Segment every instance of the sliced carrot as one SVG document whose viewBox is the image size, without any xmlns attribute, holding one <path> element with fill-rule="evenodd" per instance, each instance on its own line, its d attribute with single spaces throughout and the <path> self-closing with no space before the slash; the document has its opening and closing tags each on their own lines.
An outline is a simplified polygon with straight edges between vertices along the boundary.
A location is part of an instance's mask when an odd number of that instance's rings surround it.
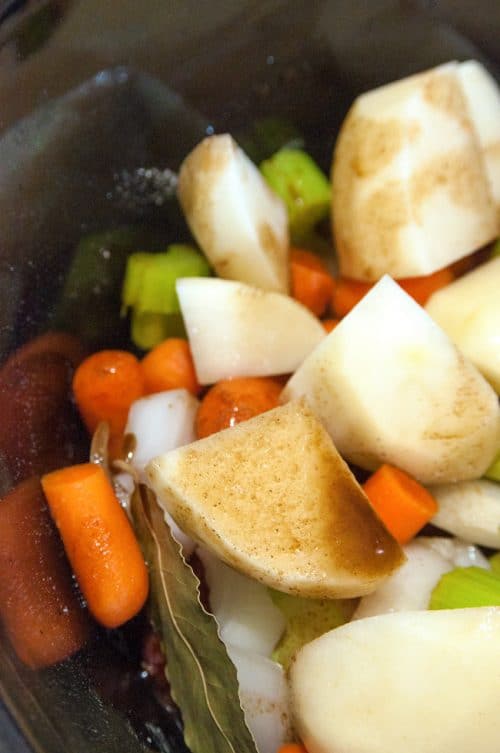
<svg viewBox="0 0 500 753">
<path fill-rule="evenodd" d="M 184 388 L 196 396 L 200 391 L 201 387 L 198 383 L 190 348 L 188 342 L 181 338 L 170 338 L 165 340 L 150 351 L 141 361 L 141 366 L 144 377 L 146 393 L 152 393 L 175 389 Z"/>
<path fill-rule="evenodd" d="M 338 325 L 340 320 L 338 319 L 331 318 L 327 319 L 323 319 L 321 323 L 326 332 L 329 333 Z"/>
<path fill-rule="evenodd" d="M 89 432 L 93 433 L 101 421 L 108 422 L 110 429 L 110 453 L 116 457 L 121 446 L 121 439 L 126 423 L 130 404 L 144 395 L 144 379 L 142 370 L 138 360 L 133 354 L 119 350 L 105 350 L 94 353 L 84 360 L 76 370 L 73 380 L 73 390 L 79 411 Z"/>
<path fill-rule="evenodd" d="M 109 628 L 117 627 L 131 618 L 142 608 L 148 593 L 148 575 L 140 548 L 131 525 L 102 467 L 89 463 L 63 468 L 42 477 L 42 484 L 52 516 L 61 535 L 66 552 L 90 611 L 98 622 Z"/>
<path fill-rule="evenodd" d="M 282 745 L 278 748 L 277 753 L 307 753 L 306 748 L 302 744 L 296 743 L 287 743 Z"/>
<path fill-rule="evenodd" d="M 371 504 L 388 530 L 400 544 L 405 544 L 411 540 L 432 517 L 436 514 L 438 507 L 436 500 L 420 483 L 398 468 L 384 464 L 364 483 L 363 488 Z"/>
<path fill-rule="evenodd" d="M 397 280 L 398 284 L 413 298 L 423 307 L 427 301 L 434 292 L 449 284 L 455 279 L 455 275 L 450 267 L 446 267 L 430 275 L 410 278 L 406 278 Z"/>
<path fill-rule="evenodd" d="M 337 278 L 332 297 L 332 306 L 335 317 L 342 318 L 347 315 L 372 287 L 372 283 L 364 282 L 344 277 Z"/>
<path fill-rule="evenodd" d="M 249 377 L 230 380 L 222 380 L 209 389 L 202 401 L 198 410 L 196 422 L 197 437 L 202 438 L 219 431 L 230 427 L 278 406 L 282 385 L 274 379 L 261 377 Z"/>
<path fill-rule="evenodd" d="M 84 611 L 75 592 L 70 569 L 65 557 L 61 541 L 53 524 L 38 478 L 31 478 L 21 483 L 0 501 L 0 615 L 7 633 L 19 658 L 31 668 L 40 668 L 61 661 L 84 646 L 89 634 L 89 623 L 88 612 Z"/>
<path fill-rule="evenodd" d="M 423 307 L 432 294 L 454 280 L 455 276 L 450 266 L 429 275 L 409 278 L 403 278 L 396 280 L 403 289 Z M 332 297 L 332 307 L 336 316 L 340 318 L 347 315 L 351 310 L 375 284 L 344 277 L 339 277 L 336 282 Z"/>
<path fill-rule="evenodd" d="M 334 279 L 320 258 L 312 252 L 300 249 L 291 249 L 290 255 L 291 273 L 291 289 L 292 297 L 307 307 L 318 317 L 323 315 L 328 307 L 331 299 L 335 283 Z"/>
</svg>

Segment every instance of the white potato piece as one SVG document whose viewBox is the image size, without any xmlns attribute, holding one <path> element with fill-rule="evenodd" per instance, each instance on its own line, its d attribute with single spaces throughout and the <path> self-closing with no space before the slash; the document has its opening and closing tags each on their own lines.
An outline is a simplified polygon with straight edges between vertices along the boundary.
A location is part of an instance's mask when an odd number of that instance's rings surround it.
<svg viewBox="0 0 500 753">
<path fill-rule="evenodd" d="M 431 521 L 434 525 L 472 543 L 500 550 L 500 484 L 483 479 L 481 480 L 434 486 L 430 490 L 440 506 L 438 512 Z"/>
<path fill-rule="evenodd" d="M 202 384 L 211 384 L 221 379 L 242 376 L 266 376 L 292 372 L 326 335 L 319 321 L 306 308 L 289 297 L 278 293 L 264 291 L 246 284 L 226 280 L 193 277 L 179 279 L 176 286 L 183 318 L 187 330 L 198 380 Z"/>
<path fill-rule="evenodd" d="M 485 569 L 490 569 L 490 564 L 487 558 L 478 547 L 471 543 L 457 538 L 444 537 L 440 536 L 418 537 L 419 543 L 426 546 L 448 561 L 453 568 L 458 567 L 479 567 Z"/>
<path fill-rule="evenodd" d="M 289 281 L 288 258 L 289 241 L 287 211 L 284 203 L 268 186 L 260 172 L 228 134 L 206 137 L 185 159 L 180 169 L 178 195 L 188 223 L 197 241 L 220 277 L 241 281 L 268 290 L 287 293 Z"/>
<path fill-rule="evenodd" d="M 479 141 L 493 196 L 497 207 L 497 211 L 500 219 L 500 89 L 496 81 L 483 65 L 473 60 L 459 64 L 458 73 L 467 102 L 469 113 Z"/>
<path fill-rule="evenodd" d="M 163 453 L 189 443 L 197 439 L 194 425 L 199 402 L 189 391 L 182 389 L 176 389 L 153 394 L 135 401 L 130 407 L 125 432 L 134 434 L 136 442 L 132 459 L 132 466 L 141 474 L 147 463 L 155 457 Z"/>
<path fill-rule="evenodd" d="M 500 737 L 500 716 L 497 711 L 500 688 L 500 607 L 435 611 L 397 612 L 352 622 L 326 634 L 305 646 L 298 654 L 291 670 L 292 709 L 297 730 L 309 753 L 463 753 L 497 753 Z"/>
<path fill-rule="evenodd" d="M 497 214 L 478 139 L 468 109 L 456 62 L 434 69 L 376 89 L 359 97 L 350 110 L 337 140 L 332 171 L 332 218 L 341 274 L 361 280 L 374 281 L 386 273 L 396 278 L 427 275 L 469 254 L 498 237 Z"/>
<path fill-rule="evenodd" d="M 286 622 L 282 612 L 274 604 L 266 587 L 256 581 L 242 574 L 225 564 L 204 547 L 198 546 L 196 552 L 203 565 L 205 577 L 208 586 L 210 609 L 219 624 L 219 634 L 225 645 L 230 644 L 246 651 L 264 656 L 270 657 L 285 628 Z"/>
<path fill-rule="evenodd" d="M 160 502 L 182 529 L 232 567 L 265 584 L 289 593 L 316 598 L 354 597 L 371 592 L 405 560 L 401 549 L 376 516 L 365 495 L 320 422 L 300 400 L 262 414 L 238 425 L 161 456 L 150 463 L 146 470 L 150 483 Z"/>
<path fill-rule="evenodd" d="M 443 483 L 480 477 L 490 464 L 499 446 L 500 413 L 497 395 L 471 363 L 467 361 L 425 311 L 389 277 L 383 277 L 302 364 L 286 385 L 283 394 L 285 400 L 304 396 L 314 411 L 324 423 L 340 453 L 350 461 L 367 469 L 375 469 L 385 461 L 401 468 L 423 483 Z"/>
<path fill-rule="evenodd" d="M 500 257 L 495 257 L 479 266 L 432 295 L 425 307 L 428 313 L 449 336 L 462 352 L 477 367 L 498 393 L 500 393 Z"/>
<path fill-rule="evenodd" d="M 390 612 L 420 610 L 427 609 L 432 591 L 439 581 L 442 575 L 453 568 L 453 564 L 448 560 L 417 539 L 402 548 L 408 560 L 373 593 L 362 598 L 353 616 L 354 620 Z"/>
<path fill-rule="evenodd" d="M 275 662 L 258 654 L 243 650 L 229 644 L 227 648 L 229 656 L 236 667 L 239 685 L 239 695 L 246 722 L 255 741 L 258 753 L 275 753 L 283 743 L 291 738 L 289 692 L 283 668 Z"/>
</svg>

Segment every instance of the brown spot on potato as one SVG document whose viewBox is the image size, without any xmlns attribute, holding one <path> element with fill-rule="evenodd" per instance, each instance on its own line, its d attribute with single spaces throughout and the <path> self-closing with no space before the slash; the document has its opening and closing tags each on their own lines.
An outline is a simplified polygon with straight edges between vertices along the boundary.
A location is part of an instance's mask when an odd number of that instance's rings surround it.
<svg viewBox="0 0 500 753">
<path fill-rule="evenodd" d="M 354 155 L 351 164 L 352 171 L 359 177 L 367 177 L 372 175 L 387 166 L 402 149 L 406 141 L 414 140 L 419 130 L 418 124 L 414 123 L 407 124 L 399 120 L 395 119 L 380 121 L 359 116 L 351 118 L 350 128 L 346 137 L 348 141 L 347 145 Z"/>
<path fill-rule="evenodd" d="M 440 110 L 445 114 L 459 122 L 463 128 L 471 132 L 474 130 L 468 114 L 468 110 L 462 88 L 456 75 L 453 73 L 434 72 L 427 75 L 425 81 L 423 92 L 425 101 L 432 106 Z"/>
</svg>

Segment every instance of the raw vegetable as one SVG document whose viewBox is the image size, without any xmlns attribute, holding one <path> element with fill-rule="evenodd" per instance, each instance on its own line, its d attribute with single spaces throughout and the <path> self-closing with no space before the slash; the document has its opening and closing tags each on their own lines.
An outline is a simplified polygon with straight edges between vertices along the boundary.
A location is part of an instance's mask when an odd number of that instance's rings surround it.
<svg viewBox="0 0 500 753">
<path fill-rule="evenodd" d="M 485 472 L 484 477 L 492 481 L 500 482 L 500 451 L 496 456 L 493 461 L 489 467 Z"/>
<path fill-rule="evenodd" d="M 276 380 L 263 377 L 248 377 L 220 381 L 208 390 L 199 407 L 196 420 L 196 432 L 199 439 L 237 424 L 278 406 L 282 385 Z"/>
<path fill-rule="evenodd" d="M 455 568 L 456 569 L 444 574 L 432 592 L 429 604 L 429 609 L 434 610 L 447 609 L 456 609 L 491 606 L 500 606 L 500 577 L 491 571 L 476 567 Z"/>
<path fill-rule="evenodd" d="M 32 669 L 43 667 L 61 661 L 83 647 L 89 635 L 89 617 L 80 604 L 73 586 L 70 570 L 64 556 L 62 545 L 51 520 L 38 478 L 32 478 L 21 483 L 0 501 L 0 613 L 3 624 L 19 658 Z"/>
<path fill-rule="evenodd" d="M 392 613 L 355 621 L 334 630 L 308 644 L 299 652 L 291 669 L 292 706 L 297 733 L 310 753 L 386 753 L 390 752 L 419 753 L 497 753 L 500 736 L 500 720 L 498 712 L 500 648 L 498 638 L 500 627 L 500 608 L 485 607 L 473 609 Z"/>
<path fill-rule="evenodd" d="M 271 598 L 286 618 L 286 629 L 272 655 L 273 659 L 281 664 L 287 671 L 295 654 L 305 644 L 325 633 L 349 621 L 355 609 L 356 601 L 351 599 L 307 599 L 291 595 L 274 590 L 270 590 Z"/>
<path fill-rule="evenodd" d="M 190 348 L 188 343 L 185 339 L 177 338 L 169 338 L 160 343 L 149 352 L 141 361 L 141 367 L 144 379 L 145 392 L 152 393 L 184 388 L 196 396 L 200 392 Z"/>
<path fill-rule="evenodd" d="M 325 314 L 331 300 L 335 282 L 325 265 L 317 255 L 309 251 L 293 248 L 290 254 L 291 278 L 291 296 L 304 305 L 315 315 L 319 317 Z"/>
<path fill-rule="evenodd" d="M 288 248 L 289 244 L 287 214 L 284 203 L 268 186 L 259 171 L 228 134 L 209 137 L 201 142 L 185 159 L 180 170 L 178 195 L 187 221 L 195 238 L 220 277 L 243 282 L 270 291 L 288 293 Z"/>
<path fill-rule="evenodd" d="M 180 308 L 175 287 L 176 281 L 179 277 L 206 276 L 210 275 L 210 268 L 205 258 L 191 246 L 180 244 L 175 244 L 168 247 L 165 253 L 134 253 L 128 259 L 122 294 L 122 309 L 133 308 L 133 321 L 132 336 L 135 344 L 144 349 L 153 347 L 169 336 L 178 333 Z"/>
<path fill-rule="evenodd" d="M 301 401 L 295 401 L 155 459 L 146 469 L 147 477 L 160 502 L 185 532 L 204 544 L 223 561 L 247 575 L 282 591 L 315 598 L 353 597 L 370 592 L 404 561 L 401 549 L 377 518 L 360 487 L 332 443 L 322 425 Z"/>
<path fill-rule="evenodd" d="M 434 292 L 450 284 L 455 278 L 451 268 L 447 267 L 429 275 L 418 277 L 399 279 L 395 281 L 417 302 L 423 306 Z M 332 304 L 335 314 L 341 318 L 347 315 L 351 310 L 373 286 L 373 283 L 364 282 L 344 277 L 338 277 L 333 291 Z"/>
<path fill-rule="evenodd" d="M 328 179 L 308 154 L 300 149 L 283 148 L 260 165 L 260 169 L 270 187 L 286 203 L 290 231 L 293 242 L 300 242 L 306 237 L 317 223 L 328 216 L 331 199 L 331 189 Z"/>
<path fill-rule="evenodd" d="M 303 148 L 304 142 L 303 136 L 293 123 L 280 117 L 265 117 L 255 121 L 243 131 L 239 133 L 236 140 L 254 163 L 258 164 L 270 157 L 281 148 Z"/>
<path fill-rule="evenodd" d="M 92 435 L 101 421 L 108 422 L 110 429 L 110 450 L 112 456 L 120 453 L 121 443 L 129 409 L 132 403 L 144 395 L 144 376 L 138 359 L 129 352 L 118 350 L 105 350 L 94 353 L 83 361 L 77 369 L 73 379 L 73 389 L 77 406 L 88 430 Z"/>
<path fill-rule="evenodd" d="M 465 567 L 476 566 L 488 570 L 490 566 L 488 560 L 479 547 L 467 542 L 456 538 L 436 536 L 431 536 L 427 537 L 421 536 L 418 539 L 418 543 L 427 546 L 442 557 L 448 560 L 453 567 Z"/>
<path fill-rule="evenodd" d="M 483 479 L 478 480 L 432 487 L 431 491 L 438 504 L 438 510 L 432 521 L 434 525 L 469 542 L 492 548 L 500 548 L 500 485 Z"/>
<path fill-rule="evenodd" d="M 286 743 L 278 749 L 277 753 L 308 753 L 303 745 L 296 743 Z"/>
<path fill-rule="evenodd" d="M 496 554 L 492 556 L 489 560 L 492 572 L 496 574 L 500 577 L 500 553 L 496 553 Z"/>
<path fill-rule="evenodd" d="M 356 100 L 343 124 L 336 144 L 332 175 L 333 194 L 332 215 L 341 276 L 372 282 L 387 273 L 396 279 L 430 274 L 469 254 L 497 238 L 499 229 L 496 205 L 481 152 L 480 140 L 469 114 L 468 106 L 457 63 L 450 63 L 363 94 Z"/>
<path fill-rule="evenodd" d="M 256 753 L 256 749 L 244 720 L 238 697 L 238 687 L 235 669 L 228 657 L 223 644 L 218 637 L 215 619 L 205 611 L 199 600 L 199 581 L 184 560 L 177 544 L 164 524 L 163 514 L 152 494 L 146 487 L 141 486 L 133 497 L 132 513 L 144 555 L 149 563 L 151 580 L 150 610 L 154 625 L 159 633 L 167 659 L 166 671 L 173 699 L 182 706 L 185 742 L 193 753 Z"/>
<path fill-rule="evenodd" d="M 500 350 L 498 343 L 500 328 L 500 257 L 495 257 L 477 267 L 432 296 L 426 307 L 427 312 L 448 335 L 462 352 L 478 369 L 498 393 L 500 393 Z"/>
<path fill-rule="evenodd" d="M 133 617 L 143 606 L 148 593 L 148 575 L 142 555 L 132 528 L 103 469 L 99 465 L 87 463 L 52 472 L 42 477 L 42 485 L 52 516 L 61 535 L 68 558 L 90 610 L 98 622 L 109 628 L 117 627 Z"/>
<path fill-rule="evenodd" d="M 307 309 L 289 297 L 281 294 L 262 290 L 242 283 L 218 279 L 187 278 L 178 281 L 177 288 L 183 316 L 188 334 L 198 380 L 202 385 L 215 383 L 219 380 L 244 376 L 271 376 L 292 372 L 326 335 L 320 323 Z"/>
<path fill-rule="evenodd" d="M 179 389 L 160 392 L 147 396 L 135 401 L 130 408 L 124 433 L 133 435 L 135 442 L 131 464 L 141 474 L 147 463 L 155 457 L 163 453 L 194 441 L 196 437 L 194 423 L 199 404 L 195 397 L 185 389 Z"/>
<path fill-rule="evenodd" d="M 476 478 L 485 472 L 498 448 L 500 424 L 500 411 L 496 394 L 476 369 L 458 351 L 425 311 L 386 275 L 304 361 L 286 385 L 282 396 L 285 400 L 305 396 L 330 433 L 339 451 L 346 459 L 368 470 L 374 470 L 383 462 L 396 466 L 424 484 L 451 482 Z"/>
<path fill-rule="evenodd" d="M 324 319 L 321 323 L 326 332 L 329 333 L 339 324 L 340 320 L 331 318 L 332 319 Z"/>
<path fill-rule="evenodd" d="M 362 486 L 371 504 L 386 527 L 400 544 L 407 544 L 430 520 L 436 514 L 438 507 L 437 502 L 427 489 L 406 473 L 395 467 L 384 463 Z"/>
</svg>

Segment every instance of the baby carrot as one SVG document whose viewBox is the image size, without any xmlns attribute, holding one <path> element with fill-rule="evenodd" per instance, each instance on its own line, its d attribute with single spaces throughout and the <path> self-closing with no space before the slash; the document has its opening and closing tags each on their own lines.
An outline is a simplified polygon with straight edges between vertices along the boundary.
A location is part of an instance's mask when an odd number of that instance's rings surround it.
<svg viewBox="0 0 500 753">
<path fill-rule="evenodd" d="M 403 278 L 396 280 L 403 289 L 423 307 L 433 293 L 453 281 L 455 276 L 450 266 L 429 275 L 409 278 Z M 336 316 L 340 318 L 348 314 L 351 309 L 358 303 L 371 288 L 374 283 L 360 281 L 349 278 L 341 277 L 336 280 L 332 298 L 332 307 Z"/>
<path fill-rule="evenodd" d="M 321 323 L 326 332 L 329 333 L 336 327 L 340 320 L 332 318 L 328 318 L 321 321 Z"/>
<path fill-rule="evenodd" d="M 102 467 L 89 463 L 68 467 L 45 475 L 42 479 L 42 484 L 52 516 L 61 535 L 67 555 L 90 610 L 98 622 L 109 628 L 117 627 L 133 617 L 143 607 L 148 591 L 148 575 L 142 554 L 130 523 Z"/>
<path fill-rule="evenodd" d="M 142 370 L 138 360 L 133 354 L 118 350 L 104 350 L 95 353 L 84 360 L 76 370 L 73 380 L 73 389 L 77 405 L 88 431 L 92 434 L 101 420 L 108 422 L 110 429 L 110 450 L 112 455 L 116 455 L 119 448 L 123 431 L 125 427 L 130 404 L 144 395 L 144 379 Z"/>
<path fill-rule="evenodd" d="M 7 633 L 19 658 L 32 669 L 39 668 L 61 661 L 81 648 L 86 642 L 89 632 L 88 614 L 83 609 L 74 590 L 70 568 L 64 556 L 62 544 L 50 516 L 39 479 L 34 477 L 23 482 L 7 494 L 0 502 L 0 615 Z"/>
<path fill-rule="evenodd" d="M 306 748 L 302 744 L 296 743 L 287 743 L 282 745 L 278 748 L 277 753 L 307 753 Z"/>
<path fill-rule="evenodd" d="M 141 366 L 147 394 L 175 389 L 184 388 L 191 392 L 195 396 L 199 393 L 201 388 L 198 382 L 189 345 L 185 339 L 179 338 L 168 338 L 152 349 L 141 361 Z"/>
<path fill-rule="evenodd" d="M 438 507 L 436 500 L 421 484 L 400 469 L 384 464 L 367 480 L 363 486 L 365 492 L 372 506 L 388 530 L 400 544 L 407 544 L 429 520 L 436 514 Z"/>
<path fill-rule="evenodd" d="M 292 297 L 307 307 L 318 317 L 324 314 L 330 302 L 334 287 L 334 279 L 320 258 L 314 253 L 305 250 L 293 248 L 290 253 L 291 275 L 291 289 Z"/>
<path fill-rule="evenodd" d="M 220 381 L 208 390 L 202 401 L 198 410 L 196 422 L 196 430 L 198 438 L 202 438 L 219 431 L 233 426 L 239 423 L 278 406 L 282 386 L 277 380 L 261 377 L 248 377 Z"/>
</svg>

